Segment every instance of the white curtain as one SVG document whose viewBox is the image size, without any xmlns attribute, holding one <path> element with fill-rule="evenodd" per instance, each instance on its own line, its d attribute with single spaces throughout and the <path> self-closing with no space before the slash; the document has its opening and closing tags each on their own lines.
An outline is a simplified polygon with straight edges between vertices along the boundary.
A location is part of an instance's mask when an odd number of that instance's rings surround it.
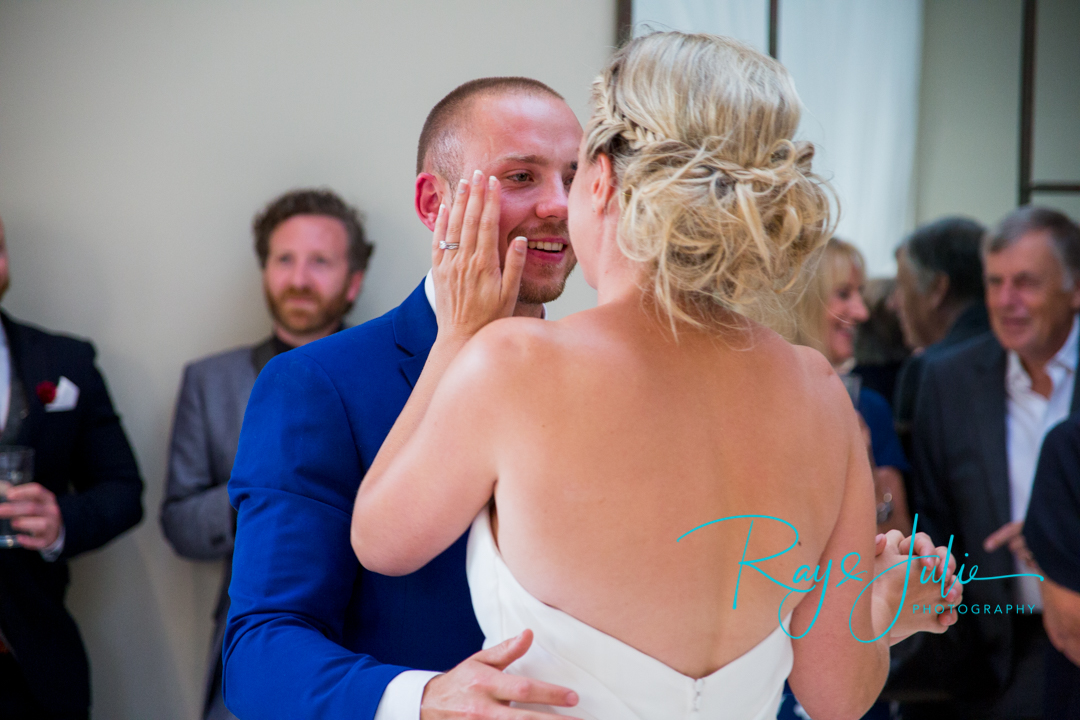
<svg viewBox="0 0 1080 720">
<path fill-rule="evenodd" d="M 792 74 L 805 108 L 798 137 L 812 141 L 817 148 L 815 168 L 833 183 L 842 206 L 838 235 L 855 243 L 865 253 L 871 275 L 891 275 L 895 270 L 893 248 L 912 229 L 914 197 L 912 185 L 917 131 L 923 0 L 779 0 L 778 57 Z M 667 29 L 728 35 L 767 51 L 767 0 L 633 0 L 634 34 Z"/>
</svg>

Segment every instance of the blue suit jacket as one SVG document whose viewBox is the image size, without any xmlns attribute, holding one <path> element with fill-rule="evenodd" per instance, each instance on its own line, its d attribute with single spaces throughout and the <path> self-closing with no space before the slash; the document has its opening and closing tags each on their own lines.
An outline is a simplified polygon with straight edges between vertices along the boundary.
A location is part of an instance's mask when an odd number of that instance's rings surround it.
<svg viewBox="0 0 1080 720">
<path fill-rule="evenodd" d="M 418 379 L 437 333 L 436 320 L 421 284 L 402 304 L 384 316 L 274 358 L 259 375 L 248 404 L 229 486 L 230 500 L 238 512 L 229 616 L 224 641 L 224 696 L 228 707 L 241 718 L 373 718 L 386 685 L 405 668 L 445 671 L 481 648 L 484 638 L 474 617 L 465 572 L 465 536 L 417 573 L 394 579 L 362 569 L 350 546 L 351 513 L 358 486 Z"/>
</svg>

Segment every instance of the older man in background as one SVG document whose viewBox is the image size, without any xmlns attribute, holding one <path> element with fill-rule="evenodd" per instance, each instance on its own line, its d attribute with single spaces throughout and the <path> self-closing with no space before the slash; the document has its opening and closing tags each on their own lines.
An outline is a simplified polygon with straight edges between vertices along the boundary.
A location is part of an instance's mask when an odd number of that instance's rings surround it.
<svg viewBox="0 0 1080 720">
<path fill-rule="evenodd" d="M 953 552 L 969 568 L 978 565 L 978 577 L 965 589 L 965 601 L 985 611 L 961 618 L 953 637 L 927 638 L 927 643 L 947 645 L 953 674 L 944 680 L 953 700 L 945 710 L 950 718 L 1041 718 L 1043 661 L 1047 640 L 1042 625 L 1040 587 L 1020 530 L 1028 506 L 1038 455 L 1046 432 L 1079 406 L 1075 378 L 1080 347 L 1077 314 L 1080 307 L 1080 229 L 1061 212 L 1027 205 L 1009 214 L 982 242 L 986 298 L 993 334 L 966 342 L 927 361 L 916 404 L 913 434 L 915 476 L 913 506 L 920 515 L 920 526 L 937 538 L 955 537 Z M 934 715 L 906 708 L 905 718 L 937 717 L 946 706 L 938 706 Z"/>
<path fill-rule="evenodd" d="M 192 363 L 186 366 L 177 404 L 170 451 L 166 491 L 160 518 L 165 535 L 178 554 L 195 560 L 224 560 L 224 576 L 215 613 L 215 625 L 205 688 L 202 716 L 215 720 L 232 719 L 221 698 L 221 646 L 229 604 L 228 592 L 235 527 L 235 512 L 230 505 L 226 487 L 236 453 L 244 411 L 257 376 L 270 358 L 336 332 L 359 294 L 372 248 L 366 238 L 358 213 L 335 194 L 325 190 L 300 190 L 287 193 L 271 202 L 254 220 L 255 249 L 261 266 L 264 292 L 272 320 L 272 335 L 256 345 L 230 350 Z"/>
<path fill-rule="evenodd" d="M 103 545 L 141 521 L 143 483 L 129 443 L 95 362 L 95 350 L 90 343 L 45 331 L 16 321 L 0 312 L 0 445 L 29 447 L 34 453 L 33 481 L 5 489 L 0 515 L 14 529 L 16 546 L 0 548 L 0 718 L 7 720 L 84 720 L 89 717 L 90 688 L 88 661 L 76 624 L 63 605 L 69 578 L 67 560 Z M 10 285 L 5 230 L 0 222 L 0 297 Z"/>
<path fill-rule="evenodd" d="M 906 360 L 899 373 L 893 404 L 897 432 L 907 455 L 911 457 L 911 424 L 922 371 L 927 360 L 956 345 L 990 331 L 984 298 L 983 275 L 980 246 L 986 229 L 974 220 L 958 217 L 946 217 L 920 227 L 896 249 L 897 279 L 890 303 L 899 316 L 905 344 L 917 352 Z"/>
</svg>

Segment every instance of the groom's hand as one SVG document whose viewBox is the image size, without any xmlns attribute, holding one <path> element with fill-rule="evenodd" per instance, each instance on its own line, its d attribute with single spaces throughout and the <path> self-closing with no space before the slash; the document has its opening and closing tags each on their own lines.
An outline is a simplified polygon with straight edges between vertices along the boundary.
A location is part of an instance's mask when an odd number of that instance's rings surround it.
<svg viewBox="0 0 1080 720">
<path fill-rule="evenodd" d="M 419 720 L 443 720 L 468 718 L 472 720 L 550 720 L 554 714 L 508 707 L 511 702 L 566 707 L 571 707 L 579 701 L 574 691 L 551 684 L 501 672 L 510 664 L 525 654 L 532 642 L 532 631 L 526 630 L 518 636 L 475 654 L 448 672 L 429 681 L 423 693 Z"/>
</svg>

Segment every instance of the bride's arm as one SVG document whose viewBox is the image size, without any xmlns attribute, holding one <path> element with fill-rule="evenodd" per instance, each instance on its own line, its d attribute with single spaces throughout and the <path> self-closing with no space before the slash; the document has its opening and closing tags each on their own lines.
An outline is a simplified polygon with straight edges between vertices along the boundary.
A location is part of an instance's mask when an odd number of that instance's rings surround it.
<svg viewBox="0 0 1080 720">
<path fill-rule="evenodd" d="M 365 568 L 386 574 L 403 574 L 418 569 L 457 539 L 491 494 L 493 477 L 485 434 L 488 428 L 482 375 L 476 377 L 477 361 L 487 357 L 479 348 L 472 361 L 453 362 L 467 342 L 487 323 L 513 313 L 525 256 L 524 241 L 514 240 L 507 251 L 505 270 L 500 271 L 498 253 L 499 189 L 497 181 L 474 177 L 473 185 L 460 184 L 454 208 L 448 212 L 442 207 L 436 221 L 432 252 L 439 331 L 422 373 L 407 402 L 364 477 L 354 507 L 351 536 L 354 549 Z M 455 250 L 438 248 L 442 240 L 460 245 Z M 432 415 L 425 433 L 419 433 L 426 415 Z M 445 389 L 435 392 L 446 374 Z"/>
<path fill-rule="evenodd" d="M 419 569 L 458 539 L 493 495 L 502 422 L 502 400 L 506 386 L 499 353 L 484 331 L 464 348 L 444 375 L 416 429 L 392 457 L 385 458 L 381 449 L 378 462 L 363 480 L 355 503 L 351 532 L 352 545 L 362 566 L 385 575 L 403 575 Z"/>
<path fill-rule="evenodd" d="M 795 638 L 806 632 L 805 637 L 793 641 L 794 663 L 788 680 L 792 690 L 809 715 L 817 720 L 861 717 L 877 697 L 887 677 L 889 656 L 888 637 L 866 643 L 874 637 L 874 595 L 870 590 L 859 596 L 866 583 L 852 581 L 842 582 L 841 561 L 848 552 L 857 551 L 861 560 L 859 570 L 873 565 L 875 554 L 875 501 L 871 474 L 856 415 L 838 378 L 832 374 L 827 399 L 837 425 L 844 428 L 848 450 L 848 465 L 839 514 L 819 562 L 822 570 L 832 561 L 831 578 L 801 600 L 792 616 L 791 633 Z M 819 613 L 815 616 L 822 590 L 826 594 Z"/>
</svg>

